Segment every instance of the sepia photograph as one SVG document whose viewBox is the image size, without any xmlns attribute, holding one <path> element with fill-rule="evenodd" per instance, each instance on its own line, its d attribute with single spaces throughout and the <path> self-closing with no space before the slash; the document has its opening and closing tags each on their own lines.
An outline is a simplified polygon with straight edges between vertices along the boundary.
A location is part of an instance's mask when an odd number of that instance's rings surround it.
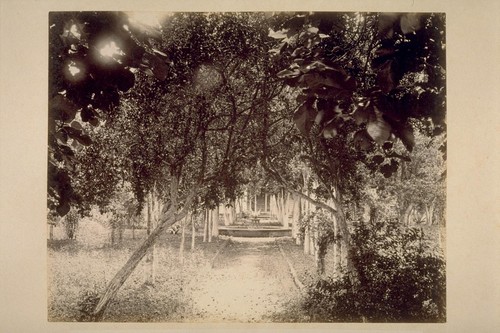
<svg viewBox="0 0 500 333">
<path fill-rule="evenodd" d="M 178 0 L 114 1 L 0 0 L 0 332 L 101 333 L 218 331 L 384 333 L 496 332 L 500 330 L 500 266 L 494 264 L 500 253 L 498 238 L 500 228 L 498 130 L 499 81 L 498 4 L 489 0 L 436 2 L 431 0 L 278 1 Z"/>
<path fill-rule="evenodd" d="M 319 322 L 414 322 L 437 323 L 446 321 L 446 14 L 440 13 L 328 12 L 53 12 L 49 13 L 48 170 L 47 202 L 48 292 L 48 321 L 300 323 Z"/>
</svg>

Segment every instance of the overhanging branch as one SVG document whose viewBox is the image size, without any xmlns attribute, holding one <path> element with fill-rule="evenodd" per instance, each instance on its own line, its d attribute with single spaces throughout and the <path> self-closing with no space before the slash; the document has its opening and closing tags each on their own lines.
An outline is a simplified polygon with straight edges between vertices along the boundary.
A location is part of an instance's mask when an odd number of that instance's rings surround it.
<svg viewBox="0 0 500 333">
<path fill-rule="evenodd" d="M 287 180 L 282 177 L 280 173 L 275 170 L 271 167 L 266 159 L 264 159 L 262 165 L 267 172 L 279 183 L 286 188 L 286 190 L 292 193 L 297 195 L 316 206 L 327 210 L 334 214 L 337 214 L 338 210 L 323 202 L 314 199 L 298 190 L 295 189 Z M 335 204 L 337 205 L 336 199 L 332 198 Z"/>
</svg>

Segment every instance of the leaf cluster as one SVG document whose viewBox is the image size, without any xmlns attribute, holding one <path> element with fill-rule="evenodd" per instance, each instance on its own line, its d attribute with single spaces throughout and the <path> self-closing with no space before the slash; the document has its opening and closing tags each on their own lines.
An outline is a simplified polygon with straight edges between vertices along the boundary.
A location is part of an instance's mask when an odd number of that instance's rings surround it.
<svg viewBox="0 0 500 333">
<path fill-rule="evenodd" d="M 89 126 L 97 126 L 109 114 L 113 114 L 120 101 L 121 94 L 134 86 L 135 82 L 134 70 L 152 70 L 160 81 L 165 78 L 166 60 L 162 59 L 153 51 L 150 39 L 157 35 L 153 29 L 144 30 L 131 23 L 125 13 L 113 12 L 51 12 L 49 16 L 49 124 L 48 197 L 48 207 L 62 215 L 67 214 L 72 204 L 82 203 L 83 197 L 75 190 L 70 173 L 76 166 L 75 153 L 82 145 L 87 146 L 93 142 L 89 134 Z"/>
<path fill-rule="evenodd" d="M 304 304 L 305 309 L 310 313 L 314 321 L 337 321 L 357 322 L 361 321 L 378 322 L 443 322 L 445 318 L 445 265 L 442 257 L 427 250 L 422 230 L 412 228 L 403 230 L 398 224 L 358 224 L 352 235 L 353 246 L 352 258 L 359 276 L 359 285 L 353 285 L 346 276 L 339 279 L 328 278 L 320 280 L 309 287 L 308 295 Z"/>
<path fill-rule="evenodd" d="M 176 13 L 163 25 L 160 38 L 151 42 L 155 50 L 168 57 L 170 65 L 164 80 L 155 79 L 147 70 L 135 72 L 135 87 L 121 96 L 121 103 L 116 112 L 106 117 L 106 121 L 95 133 L 96 144 L 86 149 L 81 160 L 85 165 L 80 184 L 92 183 L 91 174 L 95 177 L 95 191 L 84 199 L 101 199 L 104 205 L 120 181 L 129 181 L 140 206 L 153 187 L 160 189 L 174 177 L 179 178 L 179 192 L 186 192 L 189 187 L 196 186 L 201 194 L 198 203 L 211 207 L 223 201 L 237 196 L 246 180 L 246 171 L 255 165 L 260 154 L 260 116 L 269 111 L 273 98 L 279 94 L 282 83 L 277 80 L 269 80 L 268 72 L 273 70 L 268 54 L 268 40 L 264 17 L 260 14 L 226 14 Z M 234 43 L 227 44 L 228 37 L 234 38 Z M 163 191 L 164 197 L 168 201 L 168 191 Z"/>
<path fill-rule="evenodd" d="M 369 159 L 374 166 L 369 163 L 359 167 L 363 180 L 361 195 L 363 201 L 380 212 L 382 219 L 398 219 L 410 203 L 419 206 L 430 206 L 433 201 L 443 206 L 446 196 L 446 179 L 445 175 L 446 169 L 445 161 L 441 149 L 445 139 L 444 135 L 435 136 L 431 138 L 417 130 L 415 134 L 415 147 L 411 155 L 411 159 L 399 159 L 380 162 L 381 158 L 379 152 L 372 153 Z M 381 163 L 382 168 L 391 163 L 397 163 L 399 168 L 390 171 L 389 175 L 385 174 L 381 175 L 375 172 L 377 165 Z M 392 148 L 394 154 L 405 149 L 401 144 L 396 143 Z"/>
<path fill-rule="evenodd" d="M 341 236 L 337 234 L 333 220 L 335 217 L 328 213 L 319 209 L 314 212 L 301 216 L 299 223 L 299 232 L 298 236 L 304 241 L 305 232 L 307 227 L 309 233 L 316 235 L 315 242 L 318 247 L 318 256 L 323 259 L 326 254 L 329 245 L 335 242 L 341 242 Z"/>
<path fill-rule="evenodd" d="M 371 150 L 374 144 L 381 146 L 397 139 L 401 140 L 409 152 L 415 145 L 411 119 L 430 121 L 434 135 L 444 131 L 445 100 L 444 15 L 440 14 L 307 13 L 298 13 L 282 23 L 277 31 L 271 30 L 269 35 L 276 40 L 276 46 L 271 53 L 289 65 L 277 74 L 284 82 L 300 91 L 297 100 L 299 107 L 294 115 L 295 122 L 302 135 L 310 136 L 315 126 L 319 128 L 319 135 L 327 139 L 335 137 L 346 120 L 356 124 L 351 130 L 354 135 L 354 145 L 363 150 Z M 393 162 L 379 170 L 387 176 L 397 169 L 397 164 Z"/>
</svg>

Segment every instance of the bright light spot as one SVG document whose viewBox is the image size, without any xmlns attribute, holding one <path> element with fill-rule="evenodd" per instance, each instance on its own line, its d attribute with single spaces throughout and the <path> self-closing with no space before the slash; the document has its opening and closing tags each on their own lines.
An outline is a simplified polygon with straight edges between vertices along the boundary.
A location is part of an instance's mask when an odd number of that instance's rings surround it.
<svg viewBox="0 0 500 333">
<path fill-rule="evenodd" d="M 359 23 L 363 23 L 365 21 L 365 17 L 364 13 L 357 12 L 355 15 L 356 19 L 358 22 Z"/>
<path fill-rule="evenodd" d="M 118 55 L 124 55 L 124 53 L 117 45 L 114 41 L 110 41 L 110 42 L 106 44 L 101 48 L 100 48 L 99 52 L 103 57 L 107 57 L 114 58 Z"/>
<path fill-rule="evenodd" d="M 81 32 L 79 30 L 78 26 L 75 24 L 73 24 L 70 28 L 70 33 L 76 37 L 78 39 L 82 38 L 81 37 Z"/>
<path fill-rule="evenodd" d="M 70 73 L 73 76 L 75 76 L 79 73 L 81 73 L 81 70 L 76 66 L 74 62 L 72 62 L 68 65 L 68 69 Z"/>
<path fill-rule="evenodd" d="M 85 65 L 81 62 L 77 60 L 71 60 L 66 63 L 64 74 L 66 79 L 72 82 L 76 82 L 80 81 L 84 79 L 86 75 Z"/>
<path fill-rule="evenodd" d="M 423 70 L 422 72 L 416 73 L 415 74 L 415 81 L 423 83 L 428 82 L 428 76 Z"/>
</svg>

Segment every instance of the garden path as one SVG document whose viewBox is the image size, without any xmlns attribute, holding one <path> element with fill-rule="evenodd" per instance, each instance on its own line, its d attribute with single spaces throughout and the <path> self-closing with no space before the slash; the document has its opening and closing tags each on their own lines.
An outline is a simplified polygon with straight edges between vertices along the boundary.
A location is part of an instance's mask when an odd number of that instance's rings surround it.
<svg viewBox="0 0 500 333">
<path fill-rule="evenodd" d="M 273 239 L 233 239 L 216 258 L 207 276 L 196 277 L 190 285 L 192 318 L 185 318 L 190 322 L 272 322 L 272 315 L 285 310 L 287 304 L 294 298 L 299 296 L 299 292 L 294 284 L 286 262 Z"/>
</svg>

